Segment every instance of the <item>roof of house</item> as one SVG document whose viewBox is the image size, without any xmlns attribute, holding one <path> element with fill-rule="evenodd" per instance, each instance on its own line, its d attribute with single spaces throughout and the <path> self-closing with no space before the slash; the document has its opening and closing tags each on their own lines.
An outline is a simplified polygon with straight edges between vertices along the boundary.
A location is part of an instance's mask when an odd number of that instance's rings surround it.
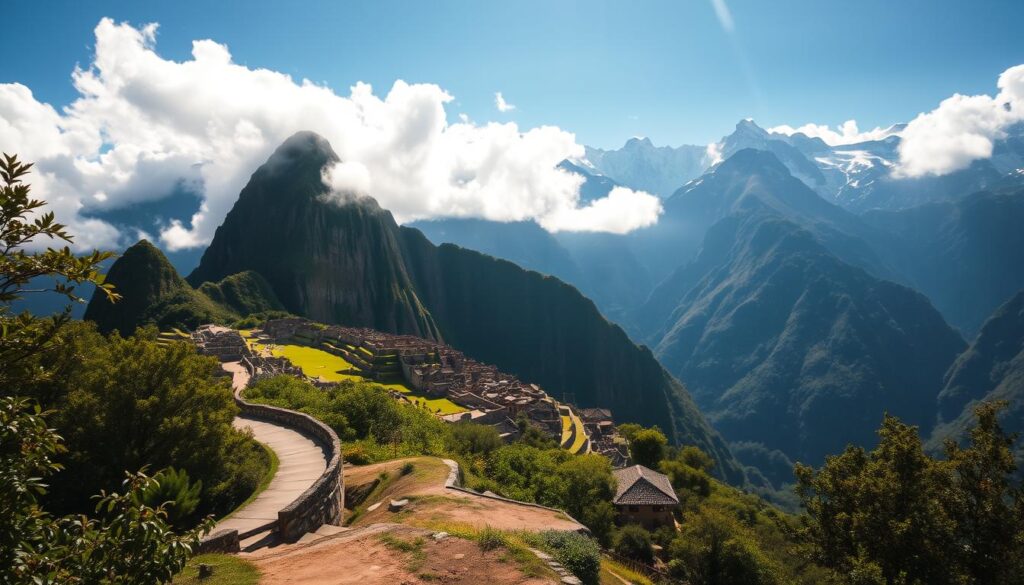
<svg viewBox="0 0 1024 585">
<path fill-rule="evenodd" d="M 617 492 L 613 500 L 615 505 L 677 505 L 679 501 L 667 476 L 641 465 L 633 465 L 635 466 L 612 470 L 618 485 Z"/>
<path fill-rule="evenodd" d="M 603 408 L 582 408 L 577 410 L 580 417 L 585 420 L 589 420 L 598 421 L 612 418 L 611 410 Z"/>
</svg>

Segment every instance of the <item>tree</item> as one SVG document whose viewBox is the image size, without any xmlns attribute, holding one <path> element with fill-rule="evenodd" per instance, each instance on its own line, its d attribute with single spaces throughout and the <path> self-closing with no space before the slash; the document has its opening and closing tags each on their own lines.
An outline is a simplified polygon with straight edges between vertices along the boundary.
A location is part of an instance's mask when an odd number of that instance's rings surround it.
<svg viewBox="0 0 1024 585">
<path fill-rule="evenodd" d="M 694 469 L 709 473 L 714 467 L 714 460 L 698 447 L 691 445 L 680 447 L 673 458 Z"/>
<path fill-rule="evenodd" d="M 695 513 L 686 518 L 680 536 L 670 544 L 669 554 L 670 558 L 669 567 L 670 573 L 675 577 L 688 582 L 706 585 L 729 585 L 739 583 L 747 585 L 770 585 L 781 582 L 779 567 L 762 552 L 742 526 L 718 510 L 708 508 Z"/>
<path fill-rule="evenodd" d="M 77 256 L 66 246 L 59 249 L 48 248 L 40 252 L 29 251 L 43 238 L 71 243 L 72 237 L 62 224 L 56 222 L 53 212 L 40 212 L 45 202 L 30 197 L 30 186 L 22 181 L 33 165 L 21 163 L 15 156 L 4 154 L 0 159 L 0 278 L 0 393 L 15 393 L 24 382 L 48 374 L 29 367 L 26 360 L 60 346 L 60 333 L 70 319 L 70 305 L 62 314 L 46 319 L 37 318 L 26 312 L 14 316 L 11 304 L 29 294 L 51 293 L 64 296 L 71 302 L 85 302 L 75 294 L 77 286 L 86 283 L 93 284 L 113 301 L 119 298 L 110 285 L 103 284 L 99 269 L 102 262 L 112 257 L 112 253 L 95 251 L 87 255 Z"/>
<path fill-rule="evenodd" d="M 634 463 L 645 466 L 649 468 L 656 469 L 665 455 L 667 439 L 657 426 L 633 432 L 632 437 L 629 441 L 629 450 Z"/>
<path fill-rule="evenodd" d="M 459 423 L 451 426 L 455 450 L 464 455 L 477 455 L 486 456 L 503 445 L 501 437 L 496 428 L 492 426 L 469 423 Z"/>
<path fill-rule="evenodd" d="M 654 562 L 654 552 L 651 534 L 639 525 L 629 524 L 617 531 L 614 538 L 614 552 L 625 557 L 649 564 Z"/>
<path fill-rule="evenodd" d="M 886 415 L 879 433 L 881 442 L 871 453 L 852 446 L 839 456 L 829 457 L 820 471 L 797 465 L 797 492 L 807 512 L 801 533 L 819 562 L 848 582 L 872 582 L 876 575 L 885 583 L 1019 583 L 1024 577 L 1020 560 L 1024 555 L 1024 500 L 1020 486 L 1013 486 L 1012 437 L 1005 435 L 997 422 L 998 405 L 981 405 L 977 410 L 978 424 L 973 430 L 969 447 L 946 444 L 947 460 L 936 460 L 924 453 L 916 429 Z"/>
<path fill-rule="evenodd" d="M 42 583 L 148 585 L 167 582 L 181 570 L 198 545 L 200 537 L 213 526 L 211 517 L 192 530 L 176 535 L 166 521 L 167 513 L 163 506 L 152 507 L 137 503 L 143 492 L 153 488 L 154 480 L 140 473 L 127 475 L 120 493 L 100 493 L 95 510 L 97 519 L 79 515 L 55 518 L 40 508 L 37 498 L 45 492 L 44 479 L 61 469 L 54 459 L 63 449 L 60 439 L 46 424 L 38 407 L 31 407 L 25 399 L 0 398 L 0 584 Z"/>
<path fill-rule="evenodd" d="M 1013 485 L 1012 479 L 1017 468 L 1012 448 L 1017 436 L 1005 434 L 998 421 L 999 412 L 1008 405 L 1005 401 L 991 403 L 982 403 L 975 410 L 977 424 L 970 433 L 971 445 L 964 449 L 951 440 L 945 444 L 945 454 L 955 473 L 953 495 L 946 505 L 957 526 L 957 550 L 960 554 L 959 562 L 971 583 L 1007 584 L 1024 582 L 1024 488 L 1020 485 Z"/>
</svg>

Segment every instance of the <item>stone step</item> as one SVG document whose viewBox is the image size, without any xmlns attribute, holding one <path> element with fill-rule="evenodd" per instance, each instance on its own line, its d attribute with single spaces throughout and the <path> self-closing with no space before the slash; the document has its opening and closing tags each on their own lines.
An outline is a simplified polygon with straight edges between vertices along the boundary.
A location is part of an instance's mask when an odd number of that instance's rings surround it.
<svg viewBox="0 0 1024 585">
<path fill-rule="evenodd" d="M 266 530 L 255 534 L 244 539 L 239 542 L 241 552 L 251 552 L 271 545 L 277 543 L 277 536 L 275 532 L 271 530 Z"/>
<path fill-rule="evenodd" d="M 331 536 L 338 533 L 351 531 L 352 529 L 348 527 L 329 525 L 331 524 L 324 524 L 315 531 L 316 534 L 323 536 Z"/>
</svg>

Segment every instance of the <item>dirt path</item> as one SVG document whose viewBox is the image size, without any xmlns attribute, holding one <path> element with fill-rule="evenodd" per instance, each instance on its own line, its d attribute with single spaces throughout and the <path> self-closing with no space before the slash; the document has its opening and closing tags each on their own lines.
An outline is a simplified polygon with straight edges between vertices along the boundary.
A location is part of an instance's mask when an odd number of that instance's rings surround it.
<svg viewBox="0 0 1024 585">
<path fill-rule="evenodd" d="M 556 582 L 552 577 L 528 575 L 500 549 L 484 552 L 474 542 L 452 537 L 435 540 L 428 531 L 405 526 L 375 525 L 349 534 L 344 533 L 306 546 L 291 545 L 285 551 L 257 553 L 246 557 L 260 569 L 260 585 L 279 585 L 297 583 L 317 585 L 340 585 L 353 584 L 366 585 L 436 583 L 473 585 L 485 583 L 501 585 L 510 584 L 542 585 Z"/>
<path fill-rule="evenodd" d="M 379 502 L 383 502 L 377 509 L 361 514 L 352 525 L 359 526 L 380 522 L 399 522 L 416 525 L 436 525 L 445 523 L 468 524 L 478 528 L 489 526 L 504 530 L 540 531 L 549 529 L 575 531 L 584 528 L 560 512 L 484 497 L 446 488 L 444 484 L 449 472 L 448 466 L 439 459 L 431 457 L 418 457 L 344 469 L 347 489 L 376 480 L 382 472 L 395 479 L 384 489 L 374 493 L 364 507 Z M 388 511 L 388 500 L 410 498 L 410 504 L 398 514 Z M 414 465 L 414 471 L 406 476 L 401 476 L 401 469 L 408 461 Z"/>
<path fill-rule="evenodd" d="M 237 529 L 241 534 L 277 520 L 279 511 L 297 498 L 323 474 L 327 465 L 327 453 L 309 436 L 277 424 L 238 415 L 233 422 L 234 427 L 241 429 L 247 428 L 251 430 L 255 439 L 273 449 L 279 460 L 279 467 L 269 485 L 252 502 L 217 524 L 213 531 L 225 529 Z M 233 374 L 233 386 L 236 391 L 245 387 L 249 377 L 244 368 L 236 362 L 222 364 L 225 369 Z"/>
</svg>

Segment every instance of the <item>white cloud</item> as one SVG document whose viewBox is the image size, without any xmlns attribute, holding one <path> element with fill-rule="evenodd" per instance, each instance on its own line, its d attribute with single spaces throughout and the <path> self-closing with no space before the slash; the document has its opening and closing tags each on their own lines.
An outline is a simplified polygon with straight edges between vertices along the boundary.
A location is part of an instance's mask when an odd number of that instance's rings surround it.
<svg viewBox="0 0 1024 585">
<path fill-rule="evenodd" d="M 733 33 L 735 29 L 735 24 L 733 18 L 725 0 L 711 0 L 716 16 L 724 30 L 729 33 Z"/>
<path fill-rule="evenodd" d="M 772 133 L 790 135 L 802 133 L 810 137 L 816 137 L 833 146 L 853 144 L 867 141 L 880 140 L 893 135 L 899 135 L 898 131 L 891 127 L 887 128 L 878 127 L 867 131 L 860 131 L 856 120 L 848 120 L 834 130 L 829 126 L 810 123 L 795 128 L 788 125 L 781 125 L 766 130 Z"/>
<path fill-rule="evenodd" d="M 357 83 L 346 96 L 307 80 L 297 81 L 282 73 L 235 64 L 227 47 L 207 39 L 193 42 L 191 59 L 178 62 L 162 58 L 155 50 L 157 25 L 138 28 L 104 19 L 96 27 L 95 57 L 89 68 L 75 70 L 72 81 L 80 97 L 61 111 L 36 100 L 29 88 L 17 83 L 0 84 L 0 149 L 37 163 L 32 179 L 34 193 L 43 197 L 76 237 L 78 247 L 120 246 L 136 234 L 122 234 L 105 222 L 87 217 L 89 212 L 162 198 L 182 184 L 203 195 L 201 206 L 188 221 L 167 222 L 158 237 L 171 250 L 207 244 L 251 174 L 287 136 L 301 130 L 313 130 L 328 139 L 345 164 L 330 170 L 324 180 L 340 192 L 372 195 L 400 221 L 445 216 L 479 217 L 496 220 L 533 219 L 550 228 L 625 231 L 656 221 L 657 213 L 643 192 L 616 193 L 614 198 L 579 209 L 579 177 L 556 168 L 563 159 L 584 156 L 573 134 L 552 126 L 522 130 L 514 123 L 473 124 L 466 118 L 449 125 L 445 109 L 453 97 L 437 85 L 396 82 L 384 96 L 375 95 L 369 84 Z M 604 214 L 614 207 L 619 217 L 612 222 Z M 497 105 L 512 108 L 498 93 Z"/>
<path fill-rule="evenodd" d="M 507 102 L 503 96 L 501 92 L 495 92 L 495 105 L 499 112 L 505 113 L 516 109 L 516 106 Z"/>
<path fill-rule="evenodd" d="M 974 160 L 988 158 L 992 155 L 995 140 L 1005 137 L 1005 129 L 1010 125 L 1024 119 L 1024 65 L 1018 65 L 1003 72 L 997 82 L 999 92 L 994 98 L 987 95 L 966 96 L 957 94 L 942 101 L 938 107 L 930 112 L 919 114 L 902 133 L 902 140 L 899 148 L 900 162 L 896 172 L 898 176 L 913 177 L 928 175 L 942 175 L 968 167 Z"/>
<path fill-rule="evenodd" d="M 606 197 L 594 201 L 585 207 L 564 207 L 553 212 L 541 219 L 540 224 L 549 231 L 599 231 L 621 234 L 654 224 L 662 211 L 661 201 L 656 197 L 641 191 L 635 191 L 617 185 Z"/>
<path fill-rule="evenodd" d="M 720 143 L 709 143 L 705 148 L 704 166 L 707 167 L 713 166 L 723 161 L 722 144 Z"/>
</svg>

